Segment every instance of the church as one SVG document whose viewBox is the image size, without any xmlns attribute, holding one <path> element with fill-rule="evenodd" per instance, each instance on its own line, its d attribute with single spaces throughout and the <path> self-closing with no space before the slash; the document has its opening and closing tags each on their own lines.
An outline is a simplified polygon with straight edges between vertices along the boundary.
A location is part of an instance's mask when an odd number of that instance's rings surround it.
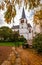
<svg viewBox="0 0 42 65">
<path fill-rule="evenodd" d="M 30 22 L 29 24 L 25 14 L 24 8 L 23 7 L 22 16 L 20 19 L 19 24 L 20 25 L 12 26 L 12 30 L 15 31 L 19 31 L 19 34 L 24 36 L 27 40 L 32 40 L 33 36 L 32 29 L 32 25 L 31 27 Z"/>
</svg>

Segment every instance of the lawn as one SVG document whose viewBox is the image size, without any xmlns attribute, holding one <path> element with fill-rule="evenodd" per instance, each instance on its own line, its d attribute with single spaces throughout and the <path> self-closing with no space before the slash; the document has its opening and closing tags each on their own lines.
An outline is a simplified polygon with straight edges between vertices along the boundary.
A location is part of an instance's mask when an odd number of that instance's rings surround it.
<svg viewBox="0 0 42 65">
<path fill-rule="evenodd" d="M 0 46 L 18 46 L 23 44 L 23 42 L 0 42 Z"/>
</svg>

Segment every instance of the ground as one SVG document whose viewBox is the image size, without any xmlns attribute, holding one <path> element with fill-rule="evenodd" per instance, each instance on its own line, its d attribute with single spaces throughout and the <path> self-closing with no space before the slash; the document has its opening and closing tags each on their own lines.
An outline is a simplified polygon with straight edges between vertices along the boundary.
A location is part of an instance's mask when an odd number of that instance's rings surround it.
<svg viewBox="0 0 42 65">
<path fill-rule="evenodd" d="M 36 53 L 36 54 L 34 50 L 31 49 L 24 49 L 20 47 L 15 49 L 15 51 L 13 51 L 13 52 L 15 52 L 15 53 L 17 57 L 15 58 L 15 62 L 14 65 L 42 65 L 42 55 Z M 1 50 L 0 50 L 0 58 L 1 58 L 0 61 L 3 61 L 1 59 L 6 60 L 8 57 L 10 53 L 12 54 L 12 50 L 14 50 L 14 47 L 2 47 L 2 46 L 0 47 Z M 4 57 L 1 57 L 1 55 Z M 14 53 L 13 54 L 14 54 Z M 15 55 L 14 55 L 15 56 Z M 17 56 L 18 55 L 18 56 Z"/>
<path fill-rule="evenodd" d="M 5 60 L 6 60 L 12 50 L 11 47 L 7 46 L 0 46 L 0 64 Z"/>
<path fill-rule="evenodd" d="M 42 56 L 38 54 L 36 54 L 34 50 L 28 49 L 18 49 L 18 53 L 19 52 L 22 59 L 22 62 L 25 62 L 28 63 L 23 65 L 42 65 Z"/>
</svg>

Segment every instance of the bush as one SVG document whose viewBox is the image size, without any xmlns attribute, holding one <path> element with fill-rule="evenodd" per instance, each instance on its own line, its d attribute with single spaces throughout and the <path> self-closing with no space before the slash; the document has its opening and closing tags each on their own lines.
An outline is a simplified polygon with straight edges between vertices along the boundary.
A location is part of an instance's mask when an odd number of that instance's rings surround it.
<svg viewBox="0 0 42 65">
<path fill-rule="evenodd" d="M 22 36 L 19 36 L 19 41 L 22 42 L 26 43 L 28 41 L 24 38 L 23 34 Z"/>
<path fill-rule="evenodd" d="M 38 51 L 38 52 L 42 52 L 42 33 L 41 35 L 40 33 L 36 35 L 33 39 L 33 45 L 32 45 L 34 49 Z"/>
<path fill-rule="evenodd" d="M 26 39 L 22 36 L 20 36 L 19 31 L 11 31 L 13 30 L 7 27 L 4 26 L 0 28 L 0 42 L 20 42 L 18 41 L 22 42 L 26 42 Z"/>
</svg>

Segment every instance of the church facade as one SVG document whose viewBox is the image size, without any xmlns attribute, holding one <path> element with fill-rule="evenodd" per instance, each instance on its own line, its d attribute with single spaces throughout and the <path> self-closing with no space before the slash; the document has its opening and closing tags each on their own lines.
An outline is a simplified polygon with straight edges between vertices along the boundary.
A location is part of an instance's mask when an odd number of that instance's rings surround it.
<svg viewBox="0 0 42 65">
<path fill-rule="evenodd" d="M 28 24 L 27 18 L 26 18 L 24 9 L 23 7 L 22 16 L 21 18 L 18 26 L 13 26 L 12 29 L 14 31 L 19 31 L 19 34 L 24 36 L 27 40 L 31 40 L 33 38 L 32 27 L 30 24 L 29 22 Z"/>
</svg>

